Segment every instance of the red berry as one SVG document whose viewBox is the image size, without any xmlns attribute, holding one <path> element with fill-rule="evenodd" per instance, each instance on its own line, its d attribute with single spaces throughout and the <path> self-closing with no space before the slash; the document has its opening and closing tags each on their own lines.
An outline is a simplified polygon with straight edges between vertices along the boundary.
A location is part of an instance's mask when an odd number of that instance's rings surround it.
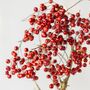
<svg viewBox="0 0 90 90">
<path fill-rule="evenodd" d="M 7 76 L 10 80 L 11 76 L 11 75 L 7 75 Z"/>
<path fill-rule="evenodd" d="M 8 60 L 7 58 L 6 63 L 9 64 L 10 62 L 9 58 Z"/>
<path fill-rule="evenodd" d="M 34 40 L 34 36 L 32 35 L 30 35 L 29 38 L 30 41 L 33 41 Z"/>
<path fill-rule="evenodd" d="M 83 67 L 86 67 L 88 65 L 85 63 L 83 63 Z"/>
<path fill-rule="evenodd" d="M 53 0 L 49 0 L 49 3 L 53 3 Z"/>
<path fill-rule="evenodd" d="M 24 51 L 27 52 L 28 52 L 28 48 L 25 48 Z"/>
<path fill-rule="evenodd" d="M 49 75 L 47 75 L 48 80 L 50 78 L 52 77 Z"/>
<path fill-rule="evenodd" d="M 34 76 L 33 79 L 34 80 L 38 80 L 38 76 Z"/>
<path fill-rule="evenodd" d="M 46 36 L 48 35 L 44 32 L 42 32 L 41 36 L 44 38 L 48 37 Z"/>
<path fill-rule="evenodd" d="M 51 83 L 49 86 L 50 89 L 53 89 L 54 87 L 53 83 L 52 85 Z"/>
<path fill-rule="evenodd" d="M 17 55 L 18 54 L 14 51 L 11 52 L 12 56 L 16 57 Z"/>
<path fill-rule="evenodd" d="M 34 7 L 34 11 L 37 12 L 38 12 L 38 8 L 36 7 Z"/>
<path fill-rule="evenodd" d="M 20 48 L 17 46 L 15 46 L 14 49 L 16 51 Z"/>
<path fill-rule="evenodd" d="M 19 78 L 23 78 L 24 76 L 24 74 L 18 74 L 17 77 Z"/>
<path fill-rule="evenodd" d="M 90 40 L 86 41 L 86 44 L 89 45 L 90 45 Z"/>
</svg>

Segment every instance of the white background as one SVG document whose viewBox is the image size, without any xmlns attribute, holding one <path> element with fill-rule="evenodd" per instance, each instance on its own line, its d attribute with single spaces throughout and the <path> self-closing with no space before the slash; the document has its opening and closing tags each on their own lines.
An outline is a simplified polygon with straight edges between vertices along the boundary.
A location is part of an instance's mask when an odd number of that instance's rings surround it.
<svg viewBox="0 0 90 90">
<path fill-rule="evenodd" d="M 34 90 L 33 86 L 33 82 L 31 80 L 23 79 L 18 79 L 15 77 L 14 77 L 11 79 L 10 80 L 6 78 L 5 73 L 5 59 L 9 57 L 10 57 L 10 52 L 17 43 L 22 38 L 24 31 L 27 27 L 27 22 L 22 22 L 22 18 L 23 19 L 28 16 L 28 15 L 32 13 L 33 7 L 38 5 L 43 2 L 47 2 L 49 0 L 0 0 L 0 90 Z M 90 66 L 86 68 L 85 68 L 82 73 L 70 78 L 69 83 L 70 86 L 69 86 L 67 90 L 90 90 Z M 90 12 L 90 1 L 86 0 L 82 0 L 84 1 L 82 2 L 76 6 L 72 9 L 70 11 L 74 13 L 77 11 L 81 10 L 82 16 L 87 17 L 88 17 L 88 13 Z M 67 8 L 74 4 L 74 3 L 78 1 L 79 0 L 55 0 L 60 4 L 62 4 Z M 41 86 L 42 90 L 48 90 L 48 85 L 46 84 L 47 82 L 43 77 L 42 73 L 40 74 L 41 80 L 39 83 Z"/>
</svg>

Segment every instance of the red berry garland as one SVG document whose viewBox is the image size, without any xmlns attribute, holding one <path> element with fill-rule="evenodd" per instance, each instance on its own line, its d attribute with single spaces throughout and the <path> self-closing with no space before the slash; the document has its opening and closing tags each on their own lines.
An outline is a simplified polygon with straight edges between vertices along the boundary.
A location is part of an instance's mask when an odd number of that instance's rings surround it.
<svg viewBox="0 0 90 90">
<path fill-rule="evenodd" d="M 8 78 L 11 78 L 12 75 L 17 75 L 18 78 L 23 78 L 25 77 L 29 79 L 33 79 L 34 81 L 39 79 L 39 76 L 37 76 L 37 71 L 41 69 L 43 69 L 44 72 L 48 72 L 47 76 L 45 76 L 49 79 L 52 79 L 52 84 L 51 84 L 48 86 L 52 89 L 55 85 L 58 89 L 63 90 L 65 90 L 67 86 L 67 82 L 70 76 L 81 72 L 83 67 L 86 67 L 88 63 L 90 58 L 90 54 L 88 52 L 87 54 L 87 45 L 88 45 L 90 45 L 90 20 L 87 18 L 82 18 L 80 14 L 80 13 L 77 12 L 76 14 L 68 14 L 66 9 L 63 6 L 53 2 L 53 0 L 49 0 L 50 7 L 51 7 L 49 11 L 45 12 L 44 11 L 48 10 L 48 6 L 45 4 L 40 4 L 40 7 L 34 7 L 34 11 L 35 13 L 29 18 L 30 28 L 29 30 L 25 30 L 24 36 L 22 41 L 20 42 L 20 46 L 15 46 L 13 51 L 11 52 L 12 58 L 13 59 L 8 59 L 7 58 L 6 63 L 9 64 L 6 68 L 6 74 Z M 25 47 L 23 51 L 23 57 L 18 54 L 19 49 L 20 51 L 21 45 L 22 43 L 26 43 L 28 42 L 33 43 L 31 42 L 35 40 L 36 35 L 39 35 L 43 42 L 37 47 L 30 50 L 28 47 Z M 37 16 L 37 13 L 41 13 L 39 14 Z M 78 30 L 75 28 L 78 27 Z M 44 69 L 42 68 L 43 66 L 44 68 Z M 83 44 L 88 44 L 86 45 Z M 63 85 L 64 83 L 64 87 Z"/>
</svg>

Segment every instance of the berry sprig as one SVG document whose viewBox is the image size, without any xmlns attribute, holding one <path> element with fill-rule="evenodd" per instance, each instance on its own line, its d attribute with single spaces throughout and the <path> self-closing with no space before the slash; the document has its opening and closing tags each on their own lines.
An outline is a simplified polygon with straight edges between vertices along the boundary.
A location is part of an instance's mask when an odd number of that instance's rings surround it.
<svg viewBox="0 0 90 90">
<path fill-rule="evenodd" d="M 39 75 L 38 77 L 37 73 L 41 68 L 46 73 L 48 73 L 46 77 L 47 79 L 51 79 L 53 81 L 52 82 L 49 86 L 49 88 L 53 89 L 55 85 L 56 86 L 58 90 L 66 90 L 69 77 L 78 73 L 82 72 L 83 67 L 86 67 L 89 62 L 90 57 L 90 53 L 88 53 L 87 45 L 90 45 L 90 20 L 87 18 L 85 18 L 81 17 L 80 12 L 78 12 L 75 14 L 68 14 L 67 11 L 74 6 L 83 0 L 81 0 L 75 4 L 71 7 L 67 9 L 66 10 L 63 6 L 53 2 L 53 0 L 49 0 L 49 7 L 44 4 L 40 4 L 40 7 L 34 7 L 34 12 L 35 12 L 28 20 L 30 24 L 30 29 L 25 30 L 25 32 L 22 40 L 21 41 L 19 46 L 15 46 L 14 50 L 11 52 L 12 58 L 13 59 L 7 59 L 6 62 L 8 65 L 6 68 L 6 74 L 8 78 L 11 78 L 12 75 L 16 75 L 19 78 L 25 78 L 35 80 L 33 81 L 39 80 Z M 21 48 L 22 43 L 26 43 L 30 42 L 30 44 L 33 42 L 37 35 L 39 35 L 40 43 L 41 44 L 34 48 L 33 47 L 30 51 L 29 47 L 24 46 L 26 47 L 22 51 L 23 56 L 18 54 L 18 53 Z"/>
</svg>

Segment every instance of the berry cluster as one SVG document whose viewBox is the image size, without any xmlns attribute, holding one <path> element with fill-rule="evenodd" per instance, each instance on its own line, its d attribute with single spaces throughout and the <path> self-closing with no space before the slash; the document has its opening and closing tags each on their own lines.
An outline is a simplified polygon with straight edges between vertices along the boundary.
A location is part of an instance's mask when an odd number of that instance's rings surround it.
<svg viewBox="0 0 90 90">
<path fill-rule="evenodd" d="M 23 78 L 25 77 L 29 79 L 38 80 L 39 78 L 38 74 L 37 76 L 37 71 L 41 70 L 42 68 L 44 72 L 48 73 L 46 77 L 48 78 L 46 79 L 52 79 L 52 83 L 48 86 L 52 89 L 55 85 L 58 89 L 60 86 L 61 82 L 62 82 L 68 77 L 71 75 L 74 75 L 81 72 L 83 67 L 86 67 L 89 62 L 90 57 L 90 53 L 88 51 L 87 46 L 90 45 L 90 20 L 87 18 L 82 18 L 80 14 L 80 12 L 78 12 L 75 14 L 68 14 L 68 12 L 63 6 L 53 2 L 53 0 L 49 0 L 49 6 L 48 6 L 45 4 L 40 4 L 40 7 L 35 7 L 34 10 L 35 13 L 29 18 L 30 28 L 29 30 L 25 30 L 24 36 L 22 41 L 21 42 L 21 43 L 25 43 L 34 41 L 35 38 L 38 34 L 43 42 L 37 47 L 31 49 L 31 50 L 27 47 L 24 48 L 23 52 L 23 56 L 20 56 L 18 53 L 19 49 L 20 51 L 20 46 L 15 46 L 14 50 L 11 52 L 12 58 L 13 59 L 7 59 L 6 62 L 8 65 L 6 68 L 6 74 L 8 78 L 11 78 L 12 75 L 17 75 L 18 78 Z M 64 76 L 64 80 L 63 78 Z"/>
</svg>

